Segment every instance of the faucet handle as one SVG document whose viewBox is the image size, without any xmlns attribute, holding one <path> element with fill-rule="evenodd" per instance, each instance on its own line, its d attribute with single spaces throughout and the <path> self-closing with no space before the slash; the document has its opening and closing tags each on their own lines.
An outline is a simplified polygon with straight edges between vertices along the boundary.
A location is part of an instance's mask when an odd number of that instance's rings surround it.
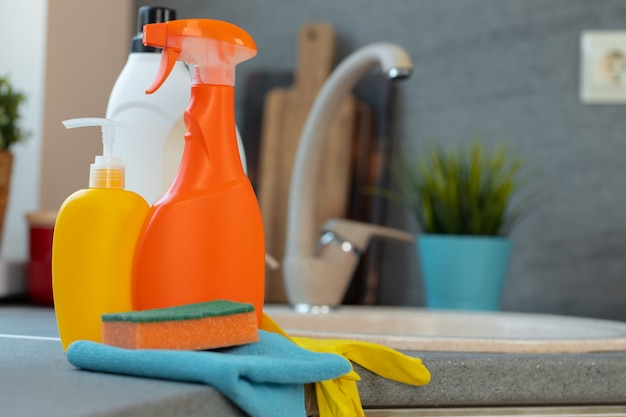
<svg viewBox="0 0 626 417">
<path fill-rule="evenodd" d="M 337 243 L 343 252 L 351 252 L 358 256 L 362 254 L 373 236 L 377 236 L 409 242 L 414 242 L 415 238 L 413 234 L 400 230 L 384 226 L 345 219 L 334 218 L 326 221 L 323 227 L 318 252 L 323 247 L 331 243 Z"/>
</svg>

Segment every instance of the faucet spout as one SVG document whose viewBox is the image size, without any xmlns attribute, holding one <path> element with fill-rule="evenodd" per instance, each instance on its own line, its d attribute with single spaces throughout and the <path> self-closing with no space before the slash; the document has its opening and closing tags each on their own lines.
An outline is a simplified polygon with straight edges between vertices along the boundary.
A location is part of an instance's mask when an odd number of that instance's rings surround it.
<svg viewBox="0 0 626 417">
<path fill-rule="evenodd" d="M 314 197 L 313 192 L 318 172 L 321 168 L 325 141 L 334 116 L 345 98 L 352 90 L 360 78 L 376 66 L 379 65 L 384 73 L 391 78 L 404 78 L 410 74 L 413 67 L 410 58 L 404 49 L 393 43 L 374 43 L 361 48 L 354 52 L 343 60 L 330 75 L 318 94 L 303 128 L 295 158 L 289 192 L 287 230 L 285 249 L 285 260 L 297 258 L 314 256 L 319 231 L 316 230 L 314 209 Z"/>
<path fill-rule="evenodd" d="M 326 237 L 321 240 L 317 229 L 314 199 L 325 197 L 315 195 L 315 185 L 322 166 L 324 151 L 330 126 L 342 103 L 360 78 L 378 64 L 389 78 L 402 78 L 408 76 L 412 69 L 412 63 L 406 51 L 397 45 L 388 43 L 375 43 L 359 49 L 342 61 L 329 76 L 316 97 L 302 131 L 293 167 L 289 193 L 285 254 L 282 263 L 285 286 L 290 303 L 297 306 L 335 306 L 341 303 L 357 264 L 361 251 L 368 243 L 371 235 L 385 235 L 390 238 L 412 241 L 414 236 L 404 233 L 391 233 L 383 227 L 337 219 L 327 223 Z"/>
</svg>

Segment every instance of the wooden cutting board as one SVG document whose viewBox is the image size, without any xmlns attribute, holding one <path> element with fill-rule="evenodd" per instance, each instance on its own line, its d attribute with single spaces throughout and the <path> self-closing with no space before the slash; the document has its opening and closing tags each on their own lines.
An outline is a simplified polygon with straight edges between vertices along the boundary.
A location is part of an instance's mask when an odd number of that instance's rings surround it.
<svg viewBox="0 0 626 417">
<path fill-rule="evenodd" d="M 392 82 L 381 73 L 374 73 L 366 76 L 358 83 L 354 90 L 354 95 L 359 102 L 368 105 L 357 113 L 357 130 L 353 146 L 351 193 L 347 217 L 349 219 L 382 225 L 385 221 L 385 209 L 388 201 L 379 196 L 364 192 L 365 187 L 389 187 L 389 166 L 392 142 L 390 135 L 391 128 L 393 93 Z M 383 245 L 379 239 L 374 238 L 361 258 L 343 302 L 345 304 L 377 304 L 382 268 Z"/>
<path fill-rule="evenodd" d="M 299 34 L 297 66 L 293 85 L 287 88 L 271 89 L 265 98 L 259 154 L 259 172 L 257 184 L 257 191 L 264 221 L 267 252 L 279 260 L 283 259 L 286 230 L 287 205 L 291 174 L 301 132 L 313 103 L 321 87 L 334 68 L 336 35 L 331 25 L 323 23 L 310 23 L 302 27 Z M 354 126 L 355 107 L 353 98 L 347 98 L 337 115 L 326 139 L 322 176 L 316 180 L 317 189 L 313 191 L 316 196 L 316 222 L 320 227 L 326 219 L 333 217 L 344 217 L 348 200 L 350 176 L 349 160 Z M 285 302 L 286 298 L 281 271 L 268 270 L 266 276 L 266 300 L 270 302 Z"/>
<path fill-rule="evenodd" d="M 391 152 L 391 114 L 394 92 L 391 81 L 381 73 L 373 73 L 362 78 L 354 89 L 354 95 L 357 102 L 351 163 L 352 175 L 350 191 L 350 199 L 347 218 L 377 224 L 384 224 L 386 201 L 381 197 L 363 192 L 363 188 L 372 186 L 383 187 L 389 186 L 388 169 Z M 293 84 L 293 73 L 261 70 L 251 73 L 245 80 L 244 118 L 241 128 L 248 164 L 248 175 L 254 187 L 258 192 L 259 160 L 261 129 L 264 112 L 264 100 L 269 91 L 277 87 L 287 87 Z M 383 250 L 381 241 L 374 239 L 359 264 L 344 300 L 344 304 L 377 304 L 382 257 Z"/>
</svg>

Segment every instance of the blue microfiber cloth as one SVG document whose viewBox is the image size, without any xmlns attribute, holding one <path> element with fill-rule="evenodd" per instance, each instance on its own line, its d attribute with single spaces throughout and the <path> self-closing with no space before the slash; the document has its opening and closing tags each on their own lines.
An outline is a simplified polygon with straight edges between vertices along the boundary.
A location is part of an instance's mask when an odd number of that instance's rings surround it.
<svg viewBox="0 0 626 417">
<path fill-rule="evenodd" d="M 73 365 L 87 370 L 154 378 L 203 383 L 213 386 L 252 417 L 306 417 L 304 402 L 304 384 L 333 379 L 352 371 L 350 363 L 340 355 L 314 352 L 301 348 L 281 335 L 259 330 L 260 340 L 256 343 L 213 351 L 137 350 L 124 349 L 89 341 L 77 341 L 71 344 L 67 351 L 67 359 Z"/>
</svg>

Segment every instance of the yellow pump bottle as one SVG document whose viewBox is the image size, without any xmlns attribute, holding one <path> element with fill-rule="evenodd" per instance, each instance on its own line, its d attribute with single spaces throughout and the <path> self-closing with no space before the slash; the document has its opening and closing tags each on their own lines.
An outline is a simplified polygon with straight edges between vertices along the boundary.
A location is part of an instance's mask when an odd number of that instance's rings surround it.
<svg viewBox="0 0 626 417">
<path fill-rule="evenodd" d="M 68 197 L 61 207 L 55 224 L 52 253 L 52 274 L 54 303 L 58 329 L 64 350 L 75 340 L 101 341 L 101 314 L 132 310 L 131 297 L 132 260 L 138 235 L 149 209 L 149 205 L 141 196 L 124 188 L 124 168 L 119 158 L 111 156 L 115 129 L 119 124 L 110 120 L 97 118 L 84 118 L 64 121 L 65 127 L 101 126 L 104 149 L 103 156 L 98 156 L 90 168 L 89 188 L 77 191 Z"/>
</svg>

